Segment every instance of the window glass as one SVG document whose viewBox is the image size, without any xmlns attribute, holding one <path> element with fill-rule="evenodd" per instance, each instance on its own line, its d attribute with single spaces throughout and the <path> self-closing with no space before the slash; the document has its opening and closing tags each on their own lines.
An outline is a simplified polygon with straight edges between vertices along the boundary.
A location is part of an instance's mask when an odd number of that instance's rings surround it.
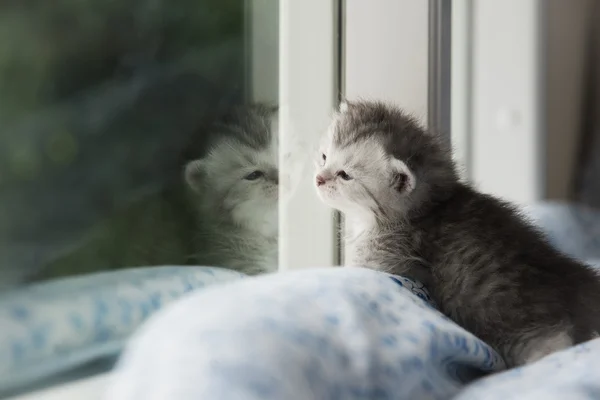
<svg viewBox="0 0 600 400">
<path fill-rule="evenodd" d="M 200 266 L 218 267 L 251 275 L 277 270 L 279 176 L 278 165 L 278 2 L 233 0 L 26 0 L 0 2 L 0 396 L 34 387 L 39 379 L 68 368 L 36 374 L 26 365 L 36 359 L 40 365 L 52 355 L 70 355 L 72 343 L 104 343 L 123 339 L 154 311 L 183 293 L 205 284 L 201 275 L 185 274 Z M 152 274 L 158 266 L 182 267 L 165 272 L 161 282 Z M 68 340 L 56 336 L 61 329 L 70 335 Z M 123 274 L 131 270 L 149 275 Z M 102 293 L 105 287 L 120 288 Z M 87 290 L 94 299 L 83 297 Z"/>
<path fill-rule="evenodd" d="M 252 23 L 247 7 L 242 0 L 163 0 L 61 0 L 51 3 L 44 1 L 2 2 L 0 16 L 0 181 L 0 284 L 4 289 L 34 281 L 106 270 L 155 265 L 221 265 L 241 269 L 255 262 L 253 251 L 234 255 L 226 242 L 229 236 L 252 232 L 271 237 L 276 234 L 277 166 L 275 131 L 264 123 L 276 116 L 276 104 L 254 105 L 251 65 Z M 278 76 L 271 74 L 265 85 L 276 86 Z M 268 267 L 259 262 L 251 273 Z M 264 51 L 277 51 L 273 45 Z"/>
</svg>

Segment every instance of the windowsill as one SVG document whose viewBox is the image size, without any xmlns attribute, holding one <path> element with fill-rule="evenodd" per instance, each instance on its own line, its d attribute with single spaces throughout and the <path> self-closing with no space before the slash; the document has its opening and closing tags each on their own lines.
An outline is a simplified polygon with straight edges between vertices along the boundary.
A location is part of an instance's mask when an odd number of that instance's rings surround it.
<svg viewBox="0 0 600 400">
<path fill-rule="evenodd" d="M 110 374 L 106 373 L 68 383 L 47 389 L 33 392 L 23 395 L 11 398 L 6 400 L 79 400 L 83 399 L 90 400 L 101 400 L 105 391 L 107 382 Z"/>
</svg>

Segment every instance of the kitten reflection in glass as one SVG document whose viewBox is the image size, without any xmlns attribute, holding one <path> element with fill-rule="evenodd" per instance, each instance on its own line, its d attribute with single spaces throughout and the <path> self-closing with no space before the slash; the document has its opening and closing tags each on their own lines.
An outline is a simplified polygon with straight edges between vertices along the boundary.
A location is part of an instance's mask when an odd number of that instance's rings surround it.
<svg viewBox="0 0 600 400">
<path fill-rule="evenodd" d="M 282 178 L 282 199 L 279 199 L 279 143 L 276 125 L 277 109 L 261 104 L 255 104 L 234 109 L 216 126 L 208 151 L 204 157 L 190 161 L 185 168 L 185 180 L 191 191 L 196 207 L 199 226 L 196 242 L 203 246 L 195 257 L 197 264 L 228 267 L 250 275 L 276 271 L 278 263 L 278 201 L 287 199 L 293 185 L 293 174 L 301 164 L 292 162 Z"/>
</svg>

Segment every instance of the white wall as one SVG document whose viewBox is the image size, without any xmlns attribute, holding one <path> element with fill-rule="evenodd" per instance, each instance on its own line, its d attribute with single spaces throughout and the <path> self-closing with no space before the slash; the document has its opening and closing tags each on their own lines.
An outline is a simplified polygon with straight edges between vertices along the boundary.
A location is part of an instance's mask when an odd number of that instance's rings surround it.
<svg viewBox="0 0 600 400">
<path fill-rule="evenodd" d="M 587 37 L 593 0 L 566 1 L 562 0 L 454 0 L 456 10 L 453 29 L 453 67 L 458 68 L 453 73 L 453 141 L 459 148 L 460 158 L 470 167 L 469 176 L 480 189 L 520 203 L 528 203 L 545 199 L 568 199 L 572 186 L 582 123 Z"/>
<path fill-rule="evenodd" d="M 473 12 L 472 107 L 470 111 L 472 120 L 471 145 L 472 150 L 471 165 L 471 179 L 482 190 L 518 203 L 528 203 L 539 200 L 542 196 L 542 183 L 543 171 L 540 102 L 541 87 L 539 82 L 541 62 L 540 51 L 540 13 L 542 0 L 475 0 Z"/>
</svg>

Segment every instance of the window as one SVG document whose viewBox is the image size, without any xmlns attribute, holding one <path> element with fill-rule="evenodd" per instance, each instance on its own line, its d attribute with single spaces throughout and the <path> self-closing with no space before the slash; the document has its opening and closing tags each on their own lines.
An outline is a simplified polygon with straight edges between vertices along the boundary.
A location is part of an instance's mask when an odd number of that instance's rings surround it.
<svg viewBox="0 0 600 400">
<path fill-rule="evenodd" d="M 141 310 L 121 298 L 132 275 L 120 275 L 124 271 L 156 271 L 158 266 L 181 266 L 176 275 L 202 264 L 253 273 L 342 264 L 343 258 L 338 235 L 341 219 L 320 203 L 313 188 L 311 151 L 326 127 L 341 96 L 382 98 L 396 102 L 440 130 L 449 133 L 449 50 L 449 1 L 383 0 L 376 2 L 305 0 L 183 0 L 61 1 L 50 3 L 42 1 L 8 2 L 0 6 L 0 41 L 0 115 L 3 127 L 0 138 L 0 348 L 9 339 L 22 367 L 36 349 L 29 320 L 40 296 L 50 308 L 60 296 L 62 309 L 88 303 L 73 296 L 73 281 L 79 293 L 94 292 L 93 323 L 110 327 L 86 336 L 105 339 L 119 332 L 122 341 L 153 311 L 170 299 L 169 295 L 151 297 Z M 0 375 L 10 372 L 20 380 L 0 379 L 0 397 L 19 394 L 34 400 L 53 398 L 96 398 L 118 351 L 118 345 L 107 353 L 36 377 L 0 369 Z M 128 320 L 128 327 L 118 330 L 118 323 L 107 317 L 106 305 L 117 306 L 119 321 Z M 240 229 L 251 233 L 252 246 L 236 253 L 231 248 L 242 242 Z M 145 287 L 160 288 L 163 283 L 144 284 L 137 274 L 134 293 L 144 298 Z M 81 328 L 81 313 L 64 314 L 73 325 Z M 17 298 L 27 303 L 27 310 L 6 307 Z M 45 358 L 66 350 L 42 346 Z M 57 309 L 40 308 L 40 315 L 53 316 Z M 84 342 L 83 334 L 73 331 L 72 340 Z M 195 281 L 185 274 L 186 291 Z M 44 287 L 31 297 L 31 288 Z M 108 292 L 98 294 L 100 285 Z"/>
<path fill-rule="evenodd" d="M 115 350 L 105 350 L 125 338 L 156 309 L 203 282 L 196 266 L 215 266 L 250 274 L 274 271 L 278 266 L 279 142 L 278 138 L 279 68 L 279 3 L 271 0 L 127 0 L 123 1 L 93 0 L 34 1 L 1 3 L 0 11 L 0 277 L 0 397 L 21 394 L 106 372 L 114 362 Z M 177 287 L 161 288 L 156 267 L 168 268 L 161 277 Z M 101 357 L 83 356 L 92 352 Z"/>
<path fill-rule="evenodd" d="M 249 102 L 252 76 L 245 47 L 248 38 L 245 3 L 241 0 L 189 2 L 88 0 L 83 2 L 10 2 L 2 5 L 4 37 L 0 89 L 3 132 L 1 140 L 3 185 L 2 198 L 2 285 L 7 288 L 33 281 L 139 266 L 203 264 L 201 252 L 209 252 L 204 245 L 214 223 L 223 224 L 244 201 L 252 201 L 252 190 L 259 196 L 270 189 L 267 162 L 260 178 L 234 181 L 236 174 L 251 175 L 253 165 L 240 165 L 236 172 L 227 154 L 219 153 L 225 135 L 235 142 L 236 116 L 232 108 Z M 240 185 L 227 206 L 219 207 L 211 195 L 220 196 L 229 188 L 220 186 L 229 180 L 231 186 Z M 212 147 L 220 160 L 206 157 Z M 241 216 L 238 224 L 257 225 Z M 277 75 L 270 78 L 277 85 Z M 193 160 L 206 161 L 192 165 Z"/>
</svg>

